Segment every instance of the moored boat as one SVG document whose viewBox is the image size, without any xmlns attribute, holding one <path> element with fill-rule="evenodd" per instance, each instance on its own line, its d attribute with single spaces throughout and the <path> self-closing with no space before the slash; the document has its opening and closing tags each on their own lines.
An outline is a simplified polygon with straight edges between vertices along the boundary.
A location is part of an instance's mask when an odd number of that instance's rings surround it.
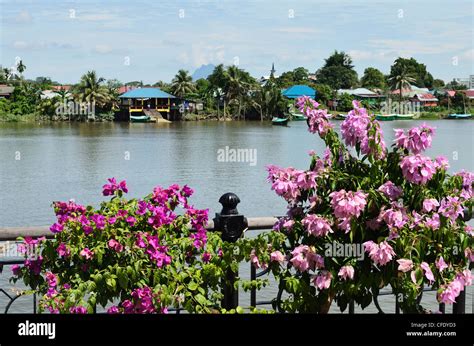
<svg viewBox="0 0 474 346">
<path fill-rule="evenodd" d="M 411 114 L 394 114 L 396 120 L 409 120 L 414 119 L 415 115 L 414 113 L 409 113 Z"/>
<path fill-rule="evenodd" d="M 152 121 L 150 117 L 146 115 L 140 116 L 134 116 L 130 115 L 130 122 L 139 123 L 144 123 Z"/>
<path fill-rule="evenodd" d="M 284 126 L 288 124 L 289 118 L 283 118 L 273 117 L 272 120 L 272 125 L 279 125 Z"/>
<path fill-rule="evenodd" d="M 376 120 L 383 121 L 390 121 L 395 120 L 395 115 L 393 114 L 384 114 L 386 115 L 381 114 L 377 114 L 376 116 Z"/>
<path fill-rule="evenodd" d="M 472 115 L 470 114 L 449 114 L 447 118 L 450 119 L 468 119 L 472 117 Z"/>
<path fill-rule="evenodd" d="M 291 120 L 294 121 L 306 121 L 307 119 L 304 115 L 296 113 L 291 113 Z"/>
</svg>

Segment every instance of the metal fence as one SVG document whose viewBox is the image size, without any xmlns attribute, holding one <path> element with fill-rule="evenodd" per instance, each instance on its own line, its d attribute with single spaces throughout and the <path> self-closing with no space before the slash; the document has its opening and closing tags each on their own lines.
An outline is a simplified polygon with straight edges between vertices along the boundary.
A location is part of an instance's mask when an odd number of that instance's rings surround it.
<svg viewBox="0 0 474 346">
<path fill-rule="evenodd" d="M 207 223 L 206 229 L 210 231 L 216 230 L 222 232 L 223 241 L 236 242 L 242 235 L 244 231 L 271 230 L 274 225 L 278 220 L 278 217 L 261 217 L 247 218 L 239 213 L 237 209 L 237 205 L 240 201 L 238 197 L 232 193 L 226 193 L 219 200 L 223 207 L 221 213 L 217 213 L 215 218 Z M 49 231 L 49 227 L 45 226 L 39 227 L 20 227 L 0 228 L 0 241 L 16 241 L 18 237 L 41 237 L 52 238 L 53 234 Z M 234 272 L 227 270 L 225 281 L 223 279 L 222 290 L 224 297 L 222 303 L 222 307 L 228 310 L 236 308 L 239 304 L 239 292 L 235 289 L 233 284 L 239 275 Z M 283 290 L 284 289 L 280 288 L 276 297 L 271 300 L 267 300 L 257 301 L 257 292 L 256 288 L 251 288 L 250 293 L 250 306 L 255 307 L 265 305 L 272 305 L 277 312 L 282 312 L 280 306 Z M 452 314 L 465 314 L 466 290 L 463 290 L 458 297 L 452 309 Z M 3 313 L 8 313 L 12 305 L 19 297 L 24 295 L 21 293 L 9 294 L 4 288 L 0 288 L 0 292 L 4 294 L 9 300 Z M 5 266 L 9 266 L 17 264 L 23 264 L 23 259 L 15 258 L 0 258 L 0 273 L 2 273 Z M 269 268 L 259 271 L 250 263 L 250 280 L 254 280 L 269 273 Z M 378 301 L 378 296 L 391 295 L 395 294 L 392 292 L 381 292 L 377 295 L 374 295 L 373 302 L 379 313 L 384 313 Z M 348 314 L 354 314 L 355 310 L 355 305 L 354 301 L 350 301 L 348 305 Z M 37 313 L 37 296 L 33 293 L 33 313 Z M 395 301 L 395 313 L 400 314 L 400 309 L 397 298 Z M 441 303 L 439 307 L 439 312 L 445 312 L 445 304 Z M 423 292 L 434 291 L 431 289 L 424 289 L 418 298 L 421 302 Z M 171 308 L 168 310 L 179 314 L 182 309 Z M 467 213 L 470 219 L 471 215 Z"/>
</svg>

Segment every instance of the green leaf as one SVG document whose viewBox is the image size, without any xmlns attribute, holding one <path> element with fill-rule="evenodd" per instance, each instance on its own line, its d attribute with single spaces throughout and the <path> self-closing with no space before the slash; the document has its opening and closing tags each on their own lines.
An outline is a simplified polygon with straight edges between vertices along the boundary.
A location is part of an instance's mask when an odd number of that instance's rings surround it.
<svg viewBox="0 0 474 346">
<path fill-rule="evenodd" d="M 187 288 L 192 291 L 196 290 L 198 288 L 198 284 L 196 282 L 192 281 L 187 285 Z"/>
</svg>

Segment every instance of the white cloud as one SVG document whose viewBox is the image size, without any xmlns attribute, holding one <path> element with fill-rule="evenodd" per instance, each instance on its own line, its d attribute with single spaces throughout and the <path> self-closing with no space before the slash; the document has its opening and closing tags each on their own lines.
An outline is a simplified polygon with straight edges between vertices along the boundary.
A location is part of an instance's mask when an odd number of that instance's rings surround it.
<svg viewBox="0 0 474 346">
<path fill-rule="evenodd" d="M 283 33 L 298 34 L 312 34 L 320 32 L 320 31 L 313 28 L 307 27 L 287 27 L 283 28 L 275 29 L 274 31 Z"/>
<path fill-rule="evenodd" d="M 105 44 L 98 44 L 94 46 L 94 51 L 101 54 L 106 54 L 112 52 L 113 48 L 109 45 Z"/>
<path fill-rule="evenodd" d="M 15 17 L 15 21 L 19 23 L 28 23 L 32 21 L 32 18 L 29 12 L 27 11 L 22 11 Z"/>
</svg>

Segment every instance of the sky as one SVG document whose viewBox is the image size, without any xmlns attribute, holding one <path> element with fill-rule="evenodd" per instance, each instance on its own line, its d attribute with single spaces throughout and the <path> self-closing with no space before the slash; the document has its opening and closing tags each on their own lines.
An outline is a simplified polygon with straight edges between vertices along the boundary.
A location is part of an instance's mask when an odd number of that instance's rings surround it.
<svg viewBox="0 0 474 346">
<path fill-rule="evenodd" d="M 63 84 L 74 83 L 88 70 L 96 70 L 99 76 L 124 82 L 141 80 L 145 83 L 154 83 L 160 80 L 170 81 L 179 69 L 187 69 L 191 74 L 202 64 L 235 64 L 257 77 L 268 74 L 273 61 L 278 74 L 302 66 L 313 73 L 324 64 L 324 60 L 336 49 L 349 53 L 360 77 L 366 67 L 376 67 L 386 74 L 397 57 L 413 57 L 425 64 L 434 77 L 449 81 L 455 78 L 465 78 L 474 73 L 473 0 L 389 1 L 371 0 L 300 0 L 296 1 L 276 0 L 152 0 L 64 1 L 42 0 L 18 1 L 0 0 L 0 64 L 4 67 L 14 66 L 16 60 L 21 59 L 26 66 L 25 79 L 47 76 Z"/>
</svg>

